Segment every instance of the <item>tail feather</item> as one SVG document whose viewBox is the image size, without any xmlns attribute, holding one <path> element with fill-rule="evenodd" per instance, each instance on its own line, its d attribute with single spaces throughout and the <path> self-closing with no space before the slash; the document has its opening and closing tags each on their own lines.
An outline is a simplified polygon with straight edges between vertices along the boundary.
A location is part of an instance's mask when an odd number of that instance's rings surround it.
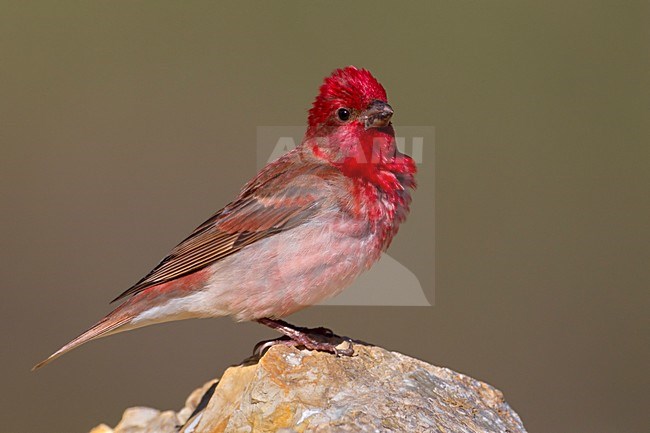
<svg viewBox="0 0 650 433">
<path fill-rule="evenodd" d="M 130 315 L 116 314 L 120 308 L 119 308 L 108 315 L 89 329 L 62 347 L 47 358 L 34 366 L 31 371 L 39 369 L 48 364 L 62 355 L 94 339 L 109 335 L 127 329 L 117 329 L 129 323 L 132 318 Z"/>
<path fill-rule="evenodd" d="M 92 340 L 117 333 L 157 323 L 205 316 L 192 310 L 192 306 L 184 298 L 197 277 L 194 273 L 173 281 L 150 287 L 145 292 L 134 295 L 120 305 L 89 329 L 62 347 L 47 358 L 34 366 L 31 371 L 39 369 L 66 353 Z M 145 317 L 140 316 L 147 311 L 151 313 Z"/>
</svg>

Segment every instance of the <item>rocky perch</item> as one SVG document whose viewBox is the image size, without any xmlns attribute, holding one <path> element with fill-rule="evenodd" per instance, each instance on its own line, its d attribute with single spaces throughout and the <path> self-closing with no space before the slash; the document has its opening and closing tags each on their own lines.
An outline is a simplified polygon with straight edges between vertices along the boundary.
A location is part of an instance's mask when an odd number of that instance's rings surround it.
<svg viewBox="0 0 650 433">
<path fill-rule="evenodd" d="M 486 384 L 448 369 L 434 366 L 413 358 L 377 347 L 354 344 L 355 355 L 351 357 L 337 357 L 331 354 L 297 349 L 282 345 L 273 346 L 260 359 L 227 369 L 221 378 L 208 382 L 189 396 L 183 409 L 177 412 L 138 407 L 127 409 L 118 425 L 113 430 L 104 424 L 94 428 L 90 433 L 208 433 L 225 432 L 250 433 L 273 432 L 400 432 L 525 433 L 521 420 L 505 401 L 501 392 Z"/>
</svg>

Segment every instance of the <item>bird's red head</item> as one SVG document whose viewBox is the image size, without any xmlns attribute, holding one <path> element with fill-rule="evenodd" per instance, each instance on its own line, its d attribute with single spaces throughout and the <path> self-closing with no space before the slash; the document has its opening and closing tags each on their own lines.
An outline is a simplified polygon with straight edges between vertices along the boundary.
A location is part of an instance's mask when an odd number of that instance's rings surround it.
<svg viewBox="0 0 650 433">
<path fill-rule="evenodd" d="M 337 70 L 325 79 L 309 113 L 307 133 L 304 140 L 314 147 L 315 152 L 335 163 L 344 165 L 346 172 L 357 172 L 361 168 L 365 171 L 371 169 L 368 165 L 376 166 L 394 158 L 396 154 L 394 132 L 391 122 L 393 108 L 388 104 L 385 90 L 369 71 L 351 66 Z"/>
<path fill-rule="evenodd" d="M 387 96 L 384 88 L 372 75 L 369 71 L 351 66 L 342 69 L 338 69 L 325 79 L 309 113 L 309 130 L 314 133 L 322 129 L 327 129 L 359 121 L 366 111 L 372 107 L 373 103 L 387 104 Z M 388 107 L 391 115 L 392 110 Z"/>
</svg>

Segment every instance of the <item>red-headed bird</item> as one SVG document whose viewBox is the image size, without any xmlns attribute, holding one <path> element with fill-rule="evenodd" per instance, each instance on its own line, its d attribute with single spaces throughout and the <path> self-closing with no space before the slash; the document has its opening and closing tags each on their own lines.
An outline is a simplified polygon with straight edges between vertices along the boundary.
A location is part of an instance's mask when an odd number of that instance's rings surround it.
<svg viewBox="0 0 650 433">
<path fill-rule="evenodd" d="M 307 348 L 335 352 L 333 345 L 321 342 L 278 319 L 337 294 L 380 258 L 408 214 L 416 168 L 412 159 L 397 149 L 391 119 L 394 111 L 388 103 L 385 90 L 369 71 L 351 66 L 335 71 L 325 79 L 309 113 L 307 131 L 301 144 L 265 167 L 243 188 L 237 198 L 201 225 L 174 249 L 146 276 L 115 299 L 125 301 L 88 330 L 33 368 L 40 368 L 65 353 L 93 339 L 157 323 L 184 319 L 230 316 L 239 321 L 257 321 L 280 331 Z"/>
</svg>

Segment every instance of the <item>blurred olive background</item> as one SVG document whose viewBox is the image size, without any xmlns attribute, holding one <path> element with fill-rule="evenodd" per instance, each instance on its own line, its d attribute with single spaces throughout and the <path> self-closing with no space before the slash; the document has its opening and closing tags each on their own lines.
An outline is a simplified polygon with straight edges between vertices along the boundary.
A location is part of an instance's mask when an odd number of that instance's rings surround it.
<svg viewBox="0 0 650 433">
<path fill-rule="evenodd" d="M 426 308 L 315 307 L 290 318 L 303 325 L 321 325 L 470 375 L 499 387 L 531 432 L 638 432 L 647 430 L 648 344 L 648 170 L 648 2 L 383 2 L 228 2 L 32 2 L 0 2 L 0 122 L 2 214 L 1 391 L 2 430 L 9 432 L 84 432 L 102 421 L 114 426 L 124 409 L 135 404 L 178 410 L 190 391 L 250 354 L 255 342 L 275 335 L 262 326 L 223 319 L 180 322 L 156 326 L 91 343 L 35 374 L 30 367 L 108 312 L 107 302 L 137 280 L 198 224 L 231 199 L 255 171 L 257 125 L 302 125 L 320 82 L 334 68 L 352 64 L 371 69 L 387 89 L 398 125 L 431 125 L 436 127 L 435 156 L 426 148 L 412 215 L 391 247 L 391 255 L 412 269 L 431 293 L 435 281 L 435 306 Z M 420 241 L 436 225 L 434 277 L 433 246 Z M 425 205 L 435 198 L 435 223 Z"/>
</svg>

